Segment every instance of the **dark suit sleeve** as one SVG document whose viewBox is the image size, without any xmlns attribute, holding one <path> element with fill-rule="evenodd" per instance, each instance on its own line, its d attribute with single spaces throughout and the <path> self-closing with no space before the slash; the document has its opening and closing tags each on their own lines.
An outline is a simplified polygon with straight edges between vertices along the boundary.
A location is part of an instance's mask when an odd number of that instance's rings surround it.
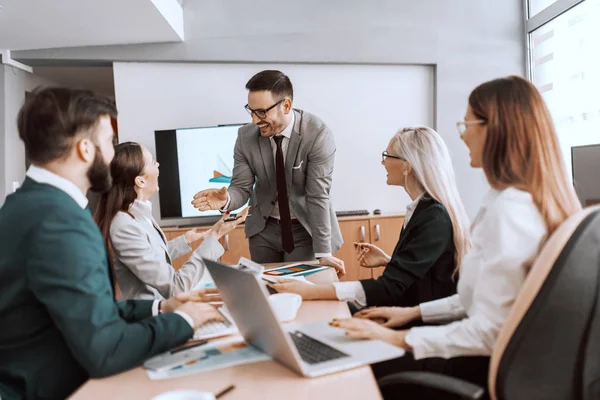
<svg viewBox="0 0 600 400">
<path fill-rule="evenodd" d="M 152 308 L 153 300 L 123 300 L 121 301 L 117 301 L 116 304 L 118 310 L 119 316 L 123 319 L 128 322 L 136 322 L 152 316 Z"/>
<path fill-rule="evenodd" d="M 404 233 L 411 236 L 404 238 L 405 242 L 401 249 L 396 248 L 389 263 L 385 267 L 383 275 L 376 279 L 362 280 L 361 283 L 365 292 L 368 306 L 389 306 L 400 304 L 403 295 L 410 286 L 421 280 L 440 257 L 448 248 L 453 237 L 452 230 L 452 224 L 445 210 L 441 207 L 433 207 L 415 216 L 415 220 L 411 221 L 412 229 Z"/>
<path fill-rule="evenodd" d="M 100 235 L 91 218 L 76 213 L 50 212 L 33 235 L 29 251 L 27 274 L 32 292 L 47 309 L 54 323 L 60 331 L 72 354 L 91 377 L 101 377 L 111 375 L 138 366 L 147 358 L 183 343 L 193 336 L 193 330 L 185 320 L 178 315 L 171 313 L 149 319 L 151 302 L 123 302 L 117 306 L 113 299 L 107 272 L 106 256 Z"/>
<path fill-rule="evenodd" d="M 311 234 L 313 241 L 313 248 L 315 253 L 332 253 L 331 242 L 330 195 L 336 148 L 333 135 L 329 128 L 325 127 L 318 135 L 308 155 L 306 171 L 306 183 L 305 185 L 308 222 L 311 229 Z"/>
</svg>

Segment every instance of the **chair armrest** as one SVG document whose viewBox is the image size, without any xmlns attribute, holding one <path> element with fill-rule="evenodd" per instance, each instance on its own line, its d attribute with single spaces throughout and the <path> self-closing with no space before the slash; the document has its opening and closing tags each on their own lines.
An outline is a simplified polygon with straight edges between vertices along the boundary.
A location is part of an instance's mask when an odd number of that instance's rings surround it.
<svg viewBox="0 0 600 400">
<path fill-rule="evenodd" d="M 482 398 L 485 393 L 485 389 L 479 386 L 463 380 L 445 375 L 436 373 L 411 371 L 412 372 L 402 372 L 388 375 L 378 380 L 378 384 L 381 389 L 397 385 L 414 385 L 441 390 L 458 395 L 466 399 L 478 400 Z"/>
</svg>

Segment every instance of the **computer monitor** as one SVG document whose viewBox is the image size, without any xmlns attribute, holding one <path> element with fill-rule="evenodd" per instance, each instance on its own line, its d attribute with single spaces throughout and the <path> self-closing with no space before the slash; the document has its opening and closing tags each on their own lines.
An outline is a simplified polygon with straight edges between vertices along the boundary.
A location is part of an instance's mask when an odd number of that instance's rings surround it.
<svg viewBox="0 0 600 400">
<path fill-rule="evenodd" d="M 583 207 L 596 204 L 600 204 L 600 144 L 594 144 L 596 145 L 578 146 L 572 147 L 571 151 L 573 182 L 574 186 Z"/>
<path fill-rule="evenodd" d="M 218 188 L 230 185 L 233 167 L 233 152 L 239 129 L 243 124 L 233 124 L 206 127 L 165 130 L 155 131 L 156 158 L 160 165 L 159 185 L 160 189 L 159 194 L 161 219 L 179 219 L 205 217 L 212 219 L 220 215 L 219 211 L 212 211 L 200 212 L 191 205 L 194 194 L 203 189 Z M 231 211 L 235 214 L 240 209 Z"/>
</svg>

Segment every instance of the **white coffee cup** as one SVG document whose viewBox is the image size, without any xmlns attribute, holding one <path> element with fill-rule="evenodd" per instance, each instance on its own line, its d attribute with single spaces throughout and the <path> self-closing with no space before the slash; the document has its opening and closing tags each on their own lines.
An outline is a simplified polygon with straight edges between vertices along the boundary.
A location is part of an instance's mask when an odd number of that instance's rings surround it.
<svg viewBox="0 0 600 400">
<path fill-rule="evenodd" d="M 295 319 L 298 311 L 302 303 L 302 298 L 300 295 L 293 293 L 277 293 L 269 296 L 269 300 L 274 311 L 279 321 L 282 322 L 290 321 Z"/>
<path fill-rule="evenodd" d="M 152 400 L 215 400 L 214 394 L 210 392 L 205 392 L 193 390 L 175 390 L 162 393 L 157 396 L 152 398 Z"/>
</svg>

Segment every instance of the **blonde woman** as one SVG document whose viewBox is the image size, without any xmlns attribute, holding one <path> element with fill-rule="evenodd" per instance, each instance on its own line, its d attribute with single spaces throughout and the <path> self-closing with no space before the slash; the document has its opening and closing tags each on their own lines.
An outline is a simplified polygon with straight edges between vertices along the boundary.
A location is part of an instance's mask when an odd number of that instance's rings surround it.
<svg viewBox="0 0 600 400">
<path fill-rule="evenodd" d="M 567 175 L 558 141 L 549 112 L 540 94 L 532 84 L 523 78 L 513 76 L 486 82 L 474 89 L 469 98 L 465 119 L 457 124 L 462 139 L 469 148 L 472 168 L 482 168 L 491 187 L 471 228 L 473 245 L 461 263 L 457 295 L 411 307 L 366 310 L 356 315 L 362 319 L 333 320 L 332 325 L 346 329 L 350 337 L 380 339 L 404 348 L 409 352 L 405 357 L 374 365 L 373 370 L 378 377 L 398 371 L 423 370 L 448 374 L 486 386 L 489 359 L 499 332 L 525 280 L 527 273 L 546 238 L 568 217 L 581 209 L 580 204 Z M 383 319 L 387 327 L 401 327 L 412 321 L 421 320 L 426 323 L 444 325 L 426 326 L 394 331 L 368 319 Z M 420 398 L 422 394 L 404 392 L 405 398 Z"/>
<path fill-rule="evenodd" d="M 383 275 L 377 279 L 312 286 L 289 280 L 270 285 L 278 292 L 297 292 L 306 300 L 335 299 L 354 302 L 360 307 L 371 306 L 409 306 L 451 295 L 456 292 L 455 272 L 469 246 L 468 220 L 456 186 L 451 160 L 445 143 L 435 131 L 426 127 L 403 128 L 391 139 L 387 148 L 382 154 L 382 163 L 387 173 L 387 184 L 403 187 L 413 201 L 408 205 L 400 238 L 392 254 L 388 255 L 376 246 L 365 243 L 355 243 L 362 266 L 368 268 L 385 266 Z"/>
</svg>

